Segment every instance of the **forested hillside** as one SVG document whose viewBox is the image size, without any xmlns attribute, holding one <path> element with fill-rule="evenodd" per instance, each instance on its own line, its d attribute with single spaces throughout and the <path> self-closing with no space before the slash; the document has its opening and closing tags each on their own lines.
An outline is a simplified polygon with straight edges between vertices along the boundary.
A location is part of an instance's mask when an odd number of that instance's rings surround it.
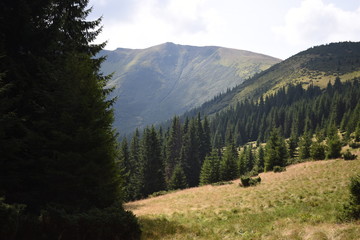
<svg viewBox="0 0 360 240">
<path fill-rule="evenodd" d="M 314 47 L 299 53 L 279 63 L 247 80 L 243 83 L 228 91 L 224 94 L 220 94 L 210 101 L 205 103 L 200 107 L 190 111 L 189 116 L 193 116 L 200 112 L 204 115 L 212 115 L 231 106 L 235 105 L 240 101 L 247 99 L 254 101 L 258 101 L 261 96 L 265 96 L 273 94 L 279 90 L 291 84 L 296 85 L 300 84 L 305 88 L 310 85 L 317 86 L 321 88 L 325 88 L 329 82 L 334 83 L 335 79 L 339 77 L 343 82 L 360 76 L 360 42 L 341 42 L 339 43 L 333 43 Z"/>
<path fill-rule="evenodd" d="M 231 180 L 249 174 L 272 170 L 277 166 L 280 170 L 291 163 L 308 159 L 329 159 L 341 157 L 341 145 L 351 143 L 355 148 L 360 140 L 360 83 L 358 78 L 342 83 L 338 77 L 333 84 L 329 83 L 325 89 L 310 84 L 305 90 L 300 84 L 284 87 L 274 94 L 263 97 L 257 102 L 245 100 L 226 111 L 219 113 L 209 121 L 207 117 L 201 118 L 200 114 L 191 119 L 186 118 L 182 123 L 179 117 L 174 117 L 171 126 L 166 130 L 161 128 L 157 130 L 153 127 L 145 130 L 141 137 L 137 131 L 134 135 L 130 145 L 130 154 L 127 153 L 127 140 L 123 140 L 122 158 L 125 174 L 130 176 L 126 186 L 129 200 L 145 197 L 154 192 L 190 187 L 205 184 Z M 152 181 L 157 187 L 146 187 Z M 149 136 L 154 140 L 148 141 Z M 262 146 L 265 141 L 267 146 Z M 132 189 L 137 187 L 137 191 Z"/>
</svg>

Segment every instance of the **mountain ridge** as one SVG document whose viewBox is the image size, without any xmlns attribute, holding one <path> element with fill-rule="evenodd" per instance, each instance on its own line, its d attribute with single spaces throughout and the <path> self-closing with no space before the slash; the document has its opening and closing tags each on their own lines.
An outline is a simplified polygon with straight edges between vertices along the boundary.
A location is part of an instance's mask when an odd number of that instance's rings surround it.
<svg viewBox="0 0 360 240">
<path fill-rule="evenodd" d="M 207 115 L 212 115 L 226 108 L 246 99 L 252 99 L 256 102 L 262 96 L 272 94 L 278 90 L 291 84 L 302 84 L 305 88 L 311 84 L 325 88 L 329 81 L 333 83 L 338 76 L 343 82 L 360 76 L 360 42 L 339 42 L 316 46 L 300 52 L 283 61 L 278 63 L 267 69 L 255 75 L 246 81 L 233 88 L 232 90 L 218 96 L 212 100 L 204 103 L 201 107 L 192 110 L 190 113 L 199 111 Z"/>
<path fill-rule="evenodd" d="M 181 114 L 190 109 L 199 106 L 219 93 L 237 85 L 254 74 L 264 70 L 281 60 L 276 58 L 243 50 L 239 50 L 214 46 L 200 47 L 166 43 L 143 49 L 132 49 L 118 48 L 113 51 L 102 51 L 101 56 L 107 55 L 107 60 L 103 63 L 101 71 L 105 74 L 115 72 L 107 87 L 115 87 L 111 96 L 120 98 L 115 104 L 115 121 L 114 126 L 122 133 L 128 133 L 136 128 L 166 120 L 177 114 Z"/>
</svg>

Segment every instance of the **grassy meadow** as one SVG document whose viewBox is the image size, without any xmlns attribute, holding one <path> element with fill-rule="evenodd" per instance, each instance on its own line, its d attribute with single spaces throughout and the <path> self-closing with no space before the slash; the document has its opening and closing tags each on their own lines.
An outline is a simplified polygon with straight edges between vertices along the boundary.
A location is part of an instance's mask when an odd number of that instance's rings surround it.
<svg viewBox="0 0 360 240">
<path fill-rule="evenodd" d="M 210 185 L 178 191 L 161 196 L 138 201 L 125 204 L 125 208 L 134 212 L 139 218 L 143 233 L 142 239 L 260 239 L 308 239 L 314 240 L 339 239 L 350 240 L 360 239 L 360 222 L 340 223 L 338 218 L 344 203 L 348 200 L 349 194 L 348 186 L 350 177 L 360 172 L 360 160 L 348 161 L 339 159 L 323 161 L 307 162 L 289 166 L 285 172 L 279 173 L 268 172 L 260 174 L 262 180 L 261 184 L 254 187 L 245 188 L 239 187 L 239 179 L 228 185 L 216 186 Z"/>
</svg>

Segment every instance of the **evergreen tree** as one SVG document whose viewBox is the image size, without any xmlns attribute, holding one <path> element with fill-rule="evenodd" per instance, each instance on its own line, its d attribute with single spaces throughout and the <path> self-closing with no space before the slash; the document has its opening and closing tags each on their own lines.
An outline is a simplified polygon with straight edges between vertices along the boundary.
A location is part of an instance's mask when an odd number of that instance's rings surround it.
<svg viewBox="0 0 360 240">
<path fill-rule="evenodd" d="M 131 140 L 130 147 L 129 155 L 130 161 L 130 170 L 131 168 L 129 185 L 128 186 L 129 200 L 135 200 L 141 198 L 141 197 L 142 186 L 141 185 L 143 180 L 142 177 L 140 169 L 140 134 L 138 129 L 136 129 Z"/>
<path fill-rule="evenodd" d="M 360 122 L 359 122 L 356 128 L 355 133 L 355 141 L 360 142 Z"/>
<path fill-rule="evenodd" d="M 169 182 L 169 188 L 170 190 L 183 189 L 188 187 L 188 186 L 185 174 L 181 165 L 182 164 L 177 164 L 173 172 L 173 174 Z"/>
<path fill-rule="evenodd" d="M 263 170 L 264 168 L 264 159 L 265 155 L 264 148 L 260 145 L 258 149 L 257 156 L 257 164 L 258 168 Z"/>
<path fill-rule="evenodd" d="M 239 155 L 238 160 L 238 164 L 237 164 L 239 176 L 242 176 L 246 174 L 246 162 L 245 157 L 246 147 L 244 147 L 244 148 Z"/>
<path fill-rule="evenodd" d="M 295 133 L 293 132 L 290 137 L 288 141 L 289 151 L 289 157 L 291 158 L 295 158 L 296 156 L 298 144 L 298 138 L 297 138 Z"/>
<path fill-rule="evenodd" d="M 205 159 L 201 169 L 200 180 L 200 185 L 204 185 L 214 183 L 219 181 L 220 179 L 220 158 L 219 158 L 217 150 L 213 150 L 210 155 L 208 155 Z"/>
<path fill-rule="evenodd" d="M 321 160 L 325 159 L 325 146 L 321 144 L 321 140 L 320 142 L 318 138 L 317 141 L 313 142 L 310 148 L 310 156 L 315 160 Z"/>
<path fill-rule="evenodd" d="M 341 157 L 341 153 L 342 143 L 339 136 L 337 132 L 327 137 L 326 141 L 327 145 L 326 152 L 326 158 L 329 159 L 339 158 Z"/>
<path fill-rule="evenodd" d="M 120 173 L 122 176 L 123 181 L 122 182 L 123 201 L 127 201 L 131 200 L 131 186 L 130 188 L 131 181 L 130 183 L 131 178 L 130 177 L 132 173 L 129 150 L 128 145 L 126 138 L 122 140 L 119 152 L 119 165 Z"/>
<path fill-rule="evenodd" d="M 302 159 L 306 159 L 310 158 L 310 150 L 312 143 L 312 138 L 310 133 L 308 132 L 307 132 L 300 138 L 299 145 L 299 158 Z"/>
<path fill-rule="evenodd" d="M 199 139 L 196 130 L 196 121 L 192 120 L 189 124 L 188 130 L 183 139 L 183 144 L 181 152 L 181 163 L 184 169 L 185 174 L 188 182 L 188 186 L 191 187 L 197 186 L 199 183 L 200 168 L 201 168 L 200 164 L 199 153 Z"/>
<path fill-rule="evenodd" d="M 288 155 L 285 140 L 280 136 L 279 131 L 278 129 L 273 129 L 268 140 L 266 144 L 265 151 L 265 171 L 270 171 L 272 170 L 274 166 L 278 166 L 283 167 L 287 164 Z"/>
<path fill-rule="evenodd" d="M 234 143 L 230 143 L 226 148 L 223 156 L 220 163 L 220 179 L 223 181 L 227 181 L 232 180 L 238 177 L 238 173 L 237 164 L 238 154 L 235 146 Z"/>
<path fill-rule="evenodd" d="M 161 145 L 160 147 L 158 136 L 153 125 L 151 128 L 144 129 L 141 146 L 141 155 L 140 155 L 142 183 L 142 196 L 145 197 L 153 193 L 158 191 L 165 190 L 165 179 L 163 161 L 161 157 Z"/>
<path fill-rule="evenodd" d="M 94 56 L 104 45 L 89 44 L 98 34 L 97 26 L 100 24 L 100 20 L 88 22 L 86 18 L 90 11 L 86 9 L 87 1 L 83 0 L 73 1 L 59 1 L 24 2 L 6 1 L 1 3 L 1 20 L 0 29 L 4 55 L 0 68 L 2 70 L 6 69 L 6 74 L 1 83 L 1 124 L 1 176 L 0 191 L 5 194 L 6 201 L 26 204 L 29 211 L 38 212 L 48 204 L 53 203 L 68 209 L 84 209 L 109 206 L 119 198 L 119 184 L 118 171 L 114 161 L 117 153 L 115 133 L 112 129 L 113 113 L 111 107 L 113 101 L 106 98 L 111 89 L 104 89 L 108 77 L 102 76 L 99 71 L 103 58 L 98 59 Z"/>
<path fill-rule="evenodd" d="M 251 144 L 246 148 L 245 153 L 245 167 L 247 172 L 250 172 L 254 167 L 255 163 L 255 159 L 252 148 L 252 144 Z"/>
<path fill-rule="evenodd" d="M 100 222 L 99 214 L 107 226 L 100 224 L 94 230 L 99 240 L 105 236 L 109 239 L 113 238 L 134 239 L 139 237 L 139 229 L 132 215 L 124 211 L 119 203 L 121 198 L 119 169 L 115 162 L 118 153 L 116 135 L 112 128 L 113 114 L 111 107 L 114 101 L 107 99 L 111 89 L 105 88 L 109 76 L 103 76 L 100 72 L 100 66 L 104 58 L 97 58 L 96 54 L 103 48 L 104 44 L 91 44 L 100 31 L 100 19 L 93 21 L 85 20 L 90 12 L 87 8 L 88 0 L 46 0 L 42 1 L 0 1 L 0 51 L 3 57 L 0 62 L 0 72 L 6 72 L 0 83 L 0 194 L 4 196 L 7 204 L 24 204 L 26 219 L 32 219 L 30 227 L 26 221 L 24 227 L 32 230 L 24 233 L 17 232 L 11 236 L 27 234 L 26 239 L 84 239 L 89 232 L 79 225 L 80 218 L 90 225 Z M 116 213 L 108 217 L 111 210 Z M 4 239 L 0 229 L 0 239 Z M 61 226 L 61 231 L 57 228 L 52 226 Z"/>
<path fill-rule="evenodd" d="M 205 115 L 203 125 L 203 143 L 202 147 L 203 155 L 206 156 L 211 153 L 212 148 L 211 147 L 211 132 L 208 119 Z"/>
<path fill-rule="evenodd" d="M 172 176 L 176 165 L 179 163 L 182 144 L 182 131 L 179 117 L 175 116 L 172 121 L 172 125 L 170 129 L 169 136 L 166 145 L 166 152 L 165 171 L 166 181 L 168 182 Z"/>
</svg>

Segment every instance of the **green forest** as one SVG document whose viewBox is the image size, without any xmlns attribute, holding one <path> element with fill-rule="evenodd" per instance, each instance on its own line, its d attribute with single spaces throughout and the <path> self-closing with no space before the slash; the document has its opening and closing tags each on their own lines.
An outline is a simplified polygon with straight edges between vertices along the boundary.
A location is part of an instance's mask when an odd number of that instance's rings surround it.
<svg viewBox="0 0 360 240">
<path fill-rule="evenodd" d="M 264 171 L 280 170 L 290 164 L 312 159 L 317 160 L 331 159 L 341 157 L 341 146 L 348 144 L 355 148 L 359 147 L 360 135 L 360 83 L 358 78 L 344 83 L 337 77 L 334 83 L 329 82 L 325 90 L 311 84 L 305 89 L 301 84 L 288 86 L 281 89 L 273 95 L 262 97 L 257 101 L 245 100 L 232 107 L 209 118 L 205 115 L 202 119 L 200 114 L 193 118 L 175 116 L 166 131 L 161 127 L 147 127 L 141 135 L 138 130 L 134 133 L 129 144 L 126 138 L 122 141 L 120 159 L 123 172 L 127 180 L 125 184 L 126 200 L 133 200 L 143 198 L 153 194 L 161 194 L 161 191 L 180 189 L 206 184 L 230 181 L 240 177 L 252 176 Z"/>
</svg>

